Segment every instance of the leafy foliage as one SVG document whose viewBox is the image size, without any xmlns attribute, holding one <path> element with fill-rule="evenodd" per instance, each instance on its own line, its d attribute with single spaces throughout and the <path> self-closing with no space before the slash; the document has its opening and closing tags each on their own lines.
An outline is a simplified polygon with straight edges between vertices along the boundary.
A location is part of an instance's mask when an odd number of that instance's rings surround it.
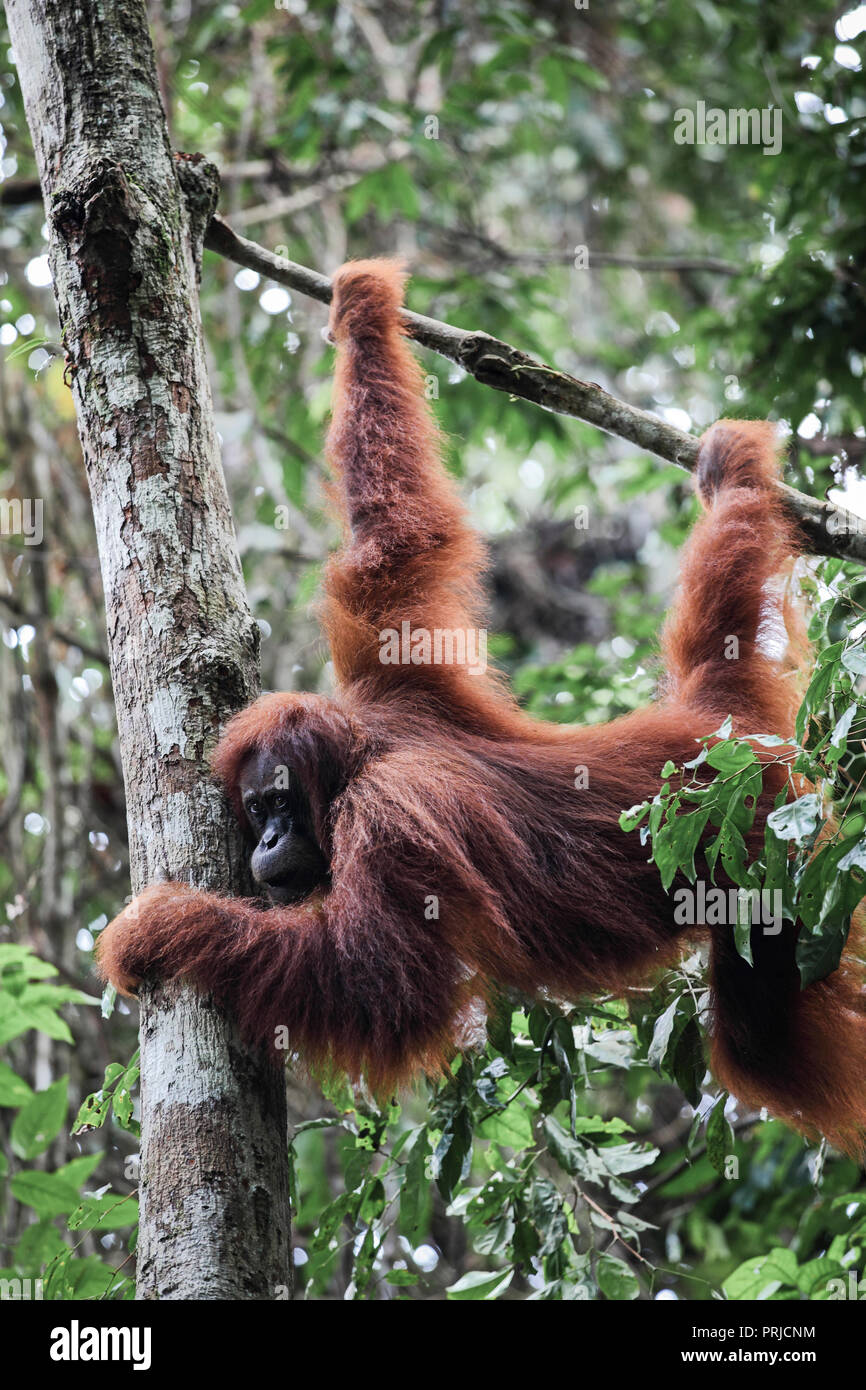
<svg viewBox="0 0 866 1390">
<path fill-rule="evenodd" d="M 714 884 L 718 869 L 740 889 L 735 936 L 738 951 L 751 963 L 750 928 L 760 904 L 779 904 L 775 915 L 799 924 L 796 957 L 803 987 L 836 969 L 848 935 L 852 914 L 866 892 L 866 810 L 861 793 L 862 774 L 853 776 L 863 753 L 858 734 L 866 732 L 866 695 L 859 688 L 866 664 L 860 621 L 856 617 L 848 635 L 825 645 L 828 633 L 835 630 L 841 614 L 850 613 L 862 589 L 858 568 L 827 561 L 810 584 L 816 595 L 810 634 L 821 646 L 801 705 L 793 741 L 760 731 L 740 738 L 731 737 L 731 718 L 705 739 L 696 757 L 679 770 L 669 763 L 661 771 L 664 781 L 653 800 L 622 814 L 622 829 L 639 830 L 668 890 L 679 872 L 694 884 L 698 876 L 694 858 L 700 848 Z M 746 837 L 752 828 L 767 769 L 781 766 L 786 777 L 765 825 L 763 853 L 749 861 Z"/>
<path fill-rule="evenodd" d="M 620 1005 L 606 1013 L 588 1008 L 564 1013 L 553 1005 L 536 1005 L 527 1016 L 503 999 L 484 1052 L 462 1054 L 450 1076 L 432 1088 L 420 1123 L 394 1103 L 383 1113 L 348 1091 L 330 1096 L 339 1113 L 299 1126 L 292 1143 L 295 1201 L 307 1259 L 302 1266 L 306 1296 L 325 1295 L 345 1258 L 352 1266 L 346 1297 L 370 1298 L 382 1281 L 395 1288 L 432 1285 L 450 1299 L 494 1300 L 510 1290 L 532 1299 L 588 1299 L 601 1291 L 610 1299 L 632 1299 L 640 1291 L 641 1237 L 646 1225 L 631 1210 L 640 1197 L 633 1175 L 650 1166 L 659 1151 L 639 1139 L 624 1119 L 594 1114 L 587 1091 L 590 1076 L 597 1081 L 613 1066 L 639 1065 L 636 1038 Z M 466 1273 L 446 1284 L 428 1266 L 432 1248 L 422 1241 L 432 1219 L 459 1218 L 472 1251 Z M 346 1188 L 336 1199 L 304 1175 L 315 1173 L 326 1130 L 335 1131 Z M 598 1193 L 587 1206 L 582 1198 L 585 1185 Z"/>
<path fill-rule="evenodd" d="M 99 1152 L 84 1154 L 50 1171 L 26 1166 L 50 1148 L 68 1123 L 67 1076 L 36 1092 L 5 1062 L 0 1062 L 0 1106 L 15 1111 L 9 1132 L 12 1152 L 23 1163 L 10 1172 L 6 1159 L 0 1154 L 0 1178 L 7 1180 L 11 1197 L 34 1214 L 10 1253 L 10 1262 L 0 1270 L 1 1279 L 23 1280 L 44 1299 L 134 1298 L 134 1282 L 96 1255 L 79 1253 L 82 1237 L 74 1233 L 68 1243 L 54 1222 L 60 1217 L 70 1233 L 96 1230 L 103 1233 L 135 1226 L 138 1216 L 136 1199 L 89 1187 L 88 1181 L 102 1159 Z M 22 946 L 5 942 L 0 947 L 0 1035 L 5 1043 L 35 1028 L 54 1039 L 73 1041 L 60 1009 L 69 1002 L 97 1005 L 98 1001 L 75 989 L 54 983 L 58 970 Z M 126 1113 L 117 1093 L 122 1079 L 130 1083 L 137 1070 L 109 1067 L 105 1082 L 113 1084 L 115 1115 Z M 101 1109 L 102 1098 L 92 1097 L 83 1108 L 91 1117 Z"/>
</svg>

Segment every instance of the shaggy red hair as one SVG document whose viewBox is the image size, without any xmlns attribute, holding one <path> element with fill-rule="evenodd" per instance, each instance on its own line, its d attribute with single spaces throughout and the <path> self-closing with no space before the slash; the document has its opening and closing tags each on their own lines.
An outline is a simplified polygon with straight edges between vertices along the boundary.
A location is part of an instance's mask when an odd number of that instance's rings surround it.
<svg viewBox="0 0 866 1390">
<path fill-rule="evenodd" d="M 340 687 L 336 697 L 268 694 L 229 723 L 213 763 L 236 807 L 243 762 L 262 748 L 295 771 L 310 805 L 316 835 L 331 865 L 330 882 L 303 904 L 271 909 L 167 884 L 150 888 L 104 932 L 98 949 L 102 974 L 124 990 L 146 973 L 190 976 L 232 1008 L 249 1038 L 272 1042 L 281 1026 L 309 1064 L 363 1073 L 380 1090 L 452 1060 L 455 1016 L 491 980 L 531 995 L 543 989 L 568 998 L 623 990 L 678 955 L 682 930 L 645 847 L 617 824 L 622 809 L 655 794 L 665 760 L 682 765 L 729 713 L 739 733 L 792 734 L 797 692 L 783 661 L 771 659 L 761 642 L 768 585 L 802 544 L 779 494 L 774 432 L 764 423 L 721 421 L 702 440 L 697 481 L 705 509 L 685 551 L 678 599 L 664 632 L 666 683 L 659 703 L 605 726 L 563 727 L 533 720 L 521 711 L 498 677 L 453 665 L 383 666 L 379 634 L 387 628 L 468 629 L 481 624 L 483 548 L 441 463 L 439 439 L 401 313 L 404 272 L 392 262 L 362 261 L 346 265 L 335 278 L 330 327 L 338 348 L 333 418 L 327 448 L 345 524 L 345 545 L 327 567 L 323 618 Z M 858 1151 L 866 1121 L 866 1039 L 859 968 L 850 950 L 838 971 L 801 992 L 794 954 L 796 929 L 788 922 L 778 937 L 753 931 L 754 968 L 736 953 L 731 925 L 712 932 L 712 1063 L 719 1081 L 742 1098 Z M 753 847 L 780 781 L 772 772 L 758 812 Z M 738 660 L 725 656 L 731 637 L 739 642 Z"/>
</svg>

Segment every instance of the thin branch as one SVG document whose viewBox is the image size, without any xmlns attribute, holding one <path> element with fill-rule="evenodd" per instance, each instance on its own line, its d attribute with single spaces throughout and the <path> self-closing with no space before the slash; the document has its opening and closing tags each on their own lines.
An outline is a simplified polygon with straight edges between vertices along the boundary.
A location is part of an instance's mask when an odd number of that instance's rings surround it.
<svg viewBox="0 0 866 1390">
<path fill-rule="evenodd" d="M 730 276 L 741 274 L 744 268 L 720 258 L 685 255 L 679 256 L 644 256 L 635 254 L 600 251 L 587 247 L 588 269 L 601 268 L 632 268 L 642 272 L 706 272 Z M 548 252 L 530 250 L 512 251 L 485 234 L 473 228 L 442 227 L 427 222 L 429 228 L 455 243 L 464 244 L 468 240 L 472 241 L 502 264 L 536 266 L 565 264 L 573 265 L 575 257 L 575 248 Z"/>
<path fill-rule="evenodd" d="M 37 179 L 6 180 L 0 186 L 0 206 L 20 206 L 36 202 L 42 199 L 41 187 Z"/>
<path fill-rule="evenodd" d="M 36 629 L 47 628 L 48 636 L 70 647 L 76 648 L 86 657 L 108 668 L 109 662 L 107 652 L 72 633 L 40 614 L 32 613 L 13 595 L 0 594 L 0 604 L 19 622 L 27 623 Z"/>
<path fill-rule="evenodd" d="M 548 366 L 528 354 L 481 331 L 468 331 L 407 310 L 403 311 L 414 340 L 454 362 L 484 385 L 535 403 L 550 411 L 582 420 L 688 471 L 695 469 L 700 440 L 615 397 L 596 383 L 584 381 Z M 842 508 L 801 493 L 780 482 L 792 516 L 797 520 L 813 553 L 866 563 L 866 522 Z M 204 242 L 213 251 L 325 304 L 331 301 L 331 282 L 326 276 L 278 256 L 234 232 L 224 221 L 214 216 Z"/>
<path fill-rule="evenodd" d="M 743 268 L 718 258 L 685 256 L 680 257 L 644 256 L 621 253 L 597 251 L 589 247 L 587 268 L 633 268 L 643 273 L 660 272 L 706 272 L 729 276 L 741 274 Z M 563 252 L 537 253 L 533 252 L 513 252 L 507 254 L 506 260 L 515 264 L 542 265 L 553 264 L 574 264 L 574 252 L 570 250 Z"/>
<path fill-rule="evenodd" d="M 855 435 L 837 436 L 824 436 L 817 435 L 811 438 L 798 438 L 798 447 L 803 451 L 815 457 L 826 457 L 845 456 L 849 463 L 866 457 L 866 438 Z"/>
<path fill-rule="evenodd" d="M 405 156 L 408 148 L 404 142 L 396 141 L 377 159 L 357 167 L 338 168 L 295 192 L 234 212 L 234 225 L 250 225 L 290 215 L 321 200 L 327 195 L 344 191 L 358 182 L 364 175 Z M 743 272 L 743 267 L 720 258 L 685 255 L 679 256 L 645 256 L 634 254 L 602 251 L 588 248 L 589 268 L 633 268 L 642 273 L 665 272 L 704 272 L 733 277 Z M 428 224 L 435 232 L 454 240 L 471 240 L 502 262 L 515 265 L 539 266 L 574 263 L 574 251 L 511 251 L 480 232 L 469 228 L 449 228 Z M 34 202 L 42 197 L 37 180 L 10 180 L 0 186 L 0 205 L 15 206 Z M 221 183 L 256 177 L 265 178 L 274 173 L 274 162 L 260 159 L 222 166 L 220 172 Z M 309 173 L 287 170 L 294 180 L 309 178 Z"/>
<path fill-rule="evenodd" d="M 649 1262 L 639 1252 L 625 1240 L 621 1228 L 613 1218 L 592 1198 L 581 1189 L 575 1181 L 574 1187 L 578 1200 L 585 1202 L 589 1206 L 609 1224 L 614 1238 L 614 1242 L 619 1241 L 623 1246 L 636 1260 L 649 1267 Z"/>
<path fill-rule="evenodd" d="M 271 157 L 232 162 L 220 166 L 220 184 L 256 179 L 270 180 L 282 177 L 300 181 L 311 176 L 308 171 L 299 171 L 284 165 L 280 157 L 275 154 Z M 0 182 L 0 206 L 21 206 L 42 201 L 42 193 L 38 179 L 12 179 Z M 314 170 L 314 176 L 318 179 L 318 175 Z"/>
</svg>

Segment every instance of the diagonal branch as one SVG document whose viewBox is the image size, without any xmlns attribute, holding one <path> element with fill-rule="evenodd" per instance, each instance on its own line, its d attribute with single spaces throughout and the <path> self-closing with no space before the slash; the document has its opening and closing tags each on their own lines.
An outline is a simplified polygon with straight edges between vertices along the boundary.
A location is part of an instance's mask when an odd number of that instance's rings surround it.
<svg viewBox="0 0 866 1390">
<path fill-rule="evenodd" d="M 743 267 L 716 257 L 683 255 L 661 256 L 599 251 L 594 248 L 586 248 L 588 256 L 587 268 L 632 268 L 642 273 L 661 272 L 706 272 L 732 277 L 742 273 Z M 568 250 L 548 251 L 512 251 L 485 234 L 471 227 L 459 226 L 442 226 L 433 222 L 426 222 L 428 228 L 456 244 L 464 245 L 467 240 L 474 243 L 493 260 L 504 265 L 538 267 L 561 264 L 570 265 L 574 263 L 576 246 Z"/>
<path fill-rule="evenodd" d="M 694 470 L 700 441 L 651 414 L 621 401 L 596 383 L 587 382 L 553 368 L 526 353 L 483 332 L 466 330 L 405 310 L 405 316 L 416 341 L 450 359 L 483 384 L 537 404 L 553 412 L 580 419 L 686 470 Z M 866 522 L 848 511 L 779 483 L 813 553 L 866 563 Z M 331 301 L 331 282 L 326 276 L 278 256 L 236 233 L 216 215 L 210 222 L 205 239 L 206 246 L 225 257 L 323 303 Z"/>
</svg>

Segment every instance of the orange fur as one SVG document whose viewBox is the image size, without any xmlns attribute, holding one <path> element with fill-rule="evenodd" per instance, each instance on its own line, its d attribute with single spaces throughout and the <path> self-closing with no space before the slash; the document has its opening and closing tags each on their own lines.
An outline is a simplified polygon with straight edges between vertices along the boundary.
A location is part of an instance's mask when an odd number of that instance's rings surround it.
<svg viewBox="0 0 866 1390">
<path fill-rule="evenodd" d="M 273 908 L 166 885 L 151 888 L 104 932 L 99 945 L 100 970 L 123 989 L 146 973 L 190 976 L 225 1000 L 252 1038 L 271 1040 L 284 1024 L 294 1045 L 313 1065 L 342 1067 L 382 1088 L 449 1063 L 456 1017 L 468 997 L 492 981 L 532 994 L 544 988 L 564 997 L 622 990 L 677 956 L 683 933 L 644 846 L 617 826 L 622 809 L 655 793 L 664 761 L 683 763 L 730 712 L 740 733 L 791 733 L 797 692 L 783 664 L 762 650 L 766 586 L 801 545 L 775 486 L 777 463 L 770 425 L 721 421 L 702 441 L 697 481 L 706 509 L 684 553 L 679 597 L 664 634 L 667 683 L 659 703 L 605 726 L 563 727 L 529 719 L 494 673 L 473 674 L 462 664 L 383 665 L 379 638 L 384 628 L 465 629 L 480 625 L 483 548 L 441 463 L 438 436 L 400 315 L 403 272 L 390 261 L 348 264 L 335 278 L 330 330 L 339 348 L 328 452 L 345 526 L 344 546 L 326 569 L 324 619 L 340 687 L 337 697 L 269 694 L 231 721 L 215 755 L 214 767 L 237 806 L 240 769 L 257 749 L 292 767 L 310 804 L 317 837 L 331 864 L 331 884 L 301 905 Z M 805 1129 L 819 1128 L 841 1146 L 859 1152 L 866 1123 L 866 1039 L 859 970 L 849 952 L 842 970 L 800 992 L 791 929 L 770 937 L 753 930 L 754 969 L 738 957 L 728 925 L 712 931 L 713 1064 L 722 1083 Z M 755 832 L 758 836 L 778 782 L 770 773 Z M 737 661 L 725 657 L 732 636 L 740 646 Z"/>
</svg>

